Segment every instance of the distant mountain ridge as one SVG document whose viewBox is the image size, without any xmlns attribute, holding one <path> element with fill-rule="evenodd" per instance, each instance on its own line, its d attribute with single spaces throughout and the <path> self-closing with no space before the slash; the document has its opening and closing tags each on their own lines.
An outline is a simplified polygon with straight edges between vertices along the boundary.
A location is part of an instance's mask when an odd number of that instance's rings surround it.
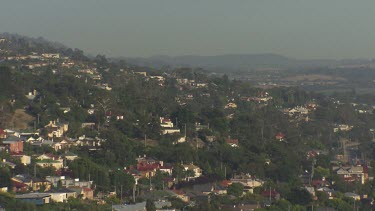
<svg viewBox="0 0 375 211">
<path fill-rule="evenodd" d="M 374 60 L 357 59 L 347 60 L 301 60 L 290 58 L 276 54 L 225 54 L 227 55 L 209 56 L 199 56 L 193 55 L 170 57 L 172 56 L 154 56 L 146 58 L 122 58 L 131 64 L 143 66 L 148 66 L 156 68 L 161 68 L 166 66 L 175 67 L 181 67 L 202 68 L 210 70 L 235 71 L 245 71 L 253 69 L 272 68 L 278 69 L 293 68 L 306 68 L 321 67 L 345 65 L 353 65 L 373 63 Z"/>
</svg>

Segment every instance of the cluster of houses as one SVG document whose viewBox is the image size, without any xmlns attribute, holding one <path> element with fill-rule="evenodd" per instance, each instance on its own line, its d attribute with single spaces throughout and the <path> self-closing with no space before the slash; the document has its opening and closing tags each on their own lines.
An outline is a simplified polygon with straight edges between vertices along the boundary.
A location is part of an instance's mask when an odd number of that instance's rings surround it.
<svg viewBox="0 0 375 211">
<path fill-rule="evenodd" d="M 168 183 L 168 187 L 171 187 L 176 181 L 176 179 L 172 177 L 173 169 L 174 169 L 174 165 L 160 161 L 156 160 L 156 159 L 145 156 L 141 157 L 141 156 L 136 159 L 137 163 L 135 166 L 132 165 L 127 168 L 124 168 L 124 172 L 131 174 L 134 178 L 137 184 L 139 179 L 144 178 L 150 178 L 156 175 L 157 172 L 159 171 L 169 176 L 169 178 L 165 181 Z M 189 171 L 193 173 L 189 175 L 182 179 L 187 181 L 195 179 L 202 176 L 202 172 L 201 168 L 191 163 L 192 164 L 180 164 L 185 172 Z"/>
<path fill-rule="evenodd" d="M 59 176 L 48 176 L 45 178 L 39 178 L 35 175 L 23 174 L 14 175 L 11 179 L 12 187 L 10 191 L 7 187 L 0 187 L 2 192 L 13 191 L 16 193 L 16 199 L 31 202 L 37 204 L 43 204 L 53 202 L 66 202 L 68 198 L 94 199 L 94 190 L 93 181 L 81 181 L 76 178 L 71 178 L 72 174 L 63 174 L 68 170 L 67 163 L 78 158 L 77 155 L 69 151 L 70 146 L 75 146 L 80 147 L 85 146 L 94 148 L 99 147 L 104 140 L 99 138 L 90 138 L 83 136 L 76 139 L 65 138 L 64 136 L 68 129 L 68 123 L 62 123 L 57 120 L 49 122 L 45 127 L 47 140 L 39 136 L 39 132 L 34 133 L 18 132 L 10 130 L 6 130 L 0 129 L 0 153 L 5 152 L 9 153 L 9 158 L 0 161 L 0 167 L 7 167 L 12 170 L 19 165 L 27 166 L 32 165 L 36 174 L 36 167 L 43 168 L 53 168 Z M 28 156 L 24 151 L 25 143 L 31 144 L 33 146 L 41 146 L 46 145 L 57 151 L 63 152 L 59 156 L 51 153 Z"/>
</svg>

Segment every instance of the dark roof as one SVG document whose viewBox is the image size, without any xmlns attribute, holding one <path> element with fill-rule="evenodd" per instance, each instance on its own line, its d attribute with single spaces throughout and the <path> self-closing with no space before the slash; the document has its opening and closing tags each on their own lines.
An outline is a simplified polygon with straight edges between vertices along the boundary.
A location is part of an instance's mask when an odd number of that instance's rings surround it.
<svg viewBox="0 0 375 211">
<path fill-rule="evenodd" d="M 2 142 L 5 144 L 15 143 L 21 141 L 23 141 L 23 139 L 15 136 L 9 136 Z"/>
<path fill-rule="evenodd" d="M 15 198 L 17 199 L 41 199 L 43 198 L 50 197 L 50 194 L 44 193 L 29 193 L 27 194 L 16 195 Z"/>
</svg>

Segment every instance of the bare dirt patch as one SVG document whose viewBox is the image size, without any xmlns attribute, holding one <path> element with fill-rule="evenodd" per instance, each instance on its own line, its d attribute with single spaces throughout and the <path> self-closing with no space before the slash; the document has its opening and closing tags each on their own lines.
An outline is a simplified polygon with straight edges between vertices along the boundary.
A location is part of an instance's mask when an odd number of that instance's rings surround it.
<svg viewBox="0 0 375 211">
<path fill-rule="evenodd" d="M 29 124 L 36 120 L 35 119 L 35 118 L 25 112 L 25 110 L 21 109 L 17 109 L 11 119 L 9 123 L 10 128 L 14 129 L 15 130 L 24 130 L 30 128 Z"/>
</svg>

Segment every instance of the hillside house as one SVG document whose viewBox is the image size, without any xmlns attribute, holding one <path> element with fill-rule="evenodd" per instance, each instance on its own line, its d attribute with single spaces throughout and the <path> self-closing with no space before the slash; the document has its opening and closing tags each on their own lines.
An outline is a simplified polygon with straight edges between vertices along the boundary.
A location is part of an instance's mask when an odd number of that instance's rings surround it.
<svg viewBox="0 0 375 211">
<path fill-rule="evenodd" d="M 240 175 L 236 175 L 232 178 L 230 180 L 230 184 L 237 183 L 241 183 L 244 187 L 244 192 L 248 192 L 253 193 L 253 190 L 254 188 L 263 186 L 264 182 L 262 180 L 251 177 L 251 175 L 247 174 L 242 174 Z"/>
<path fill-rule="evenodd" d="M 192 164 L 183 164 L 182 166 L 184 170 L 184 171 L 188 172 L 186 171 L 190 171 L 194 174 L 192 175 L 187 177 L 187 180 L 194 179 L 199 177 L 202 176 L 202 169 L 199 167 L 191 163 Z"/>
<path fill-rule="evenodd" d="M 235 102 L 232 102 L 228 103 L 225 107 L 225 109 L 236 109 L 237 108 L 237 104 L 233 103 Z"/>
<path fill-rule="evenodd" d="M 46 193 L 28 193 L 26 194 L 17 195 L 14 197 L 18 200 L 25 202 L 32 203 L 36 205 L 40 205 L 47 204 L 51 202 L 51 198 L 50 194 Z"/>
<path fill-rule="evenodd" d="M 232 147 L 236 148 L 239 147 L 239 141 L 240 140 L 236 139 L 227 138 L 226 141 L 226 143 Z"/>
<path fill-rule="evenodd" d="M 286 139 L 286 135 L 284 133 L 280 132 L 275 136 L 276 141 L 277 140 L 280 141 L 284 141 Z"/>
<path fill-rule="evenodd" d="M 6 147 L 5 148 L 8 152 L 12 154 L 15 153 L 15 154 L 22 153 L 23 151 L 23 144 L 24 140 L 16 136 L 9 136 L 4 140 L 2 145 Z"/>
<path fill-rule="evenodd" d="M 0 127 L 0 139 L 5 139 L 7 137 L 7 133 L 2 129 Z"/>
<path fill-rule="evenodd" d="M 367 167 L 363 166 L 333 166 L 332 169 L 333 173 L 335 173 L 346 182 L 359 182 L 362 184 L 364 184 L 368 179 L 368 172 Z"/>
<path fill-rule="evenodd" d="M 22 186 L 28 190 L 30 189 L 33 191 L 38 191 L 43 188 L 43 189 L 47 191 L 51 189 L 51 184 L 49 181 L 41 179 L 36 178 L 32 178 L 32 177 L 26 174 L 19 174 L 21 175 L 17 175 L 11 178 L 12 183 L 17 185 L 16 187 L 18 188 Z"/>
<path fill-rule="evenodd" d="M 58 120 L 56 121 L 50 121 L 48 125 L 45 126 L 45 128 L 47 131 L 47 136 L 50 138 L 59 138 L 63 136 L 66 131 L 67 133 L 69 124 L 67 123 L 58 122 L 60 121 Z"/>
<path fill-rule="evenodd" d="M 168 118 L 160 117 L 160 126 L 163 128 L 173 128 L 174 126 L 173 122 Z"/>
</svg>

